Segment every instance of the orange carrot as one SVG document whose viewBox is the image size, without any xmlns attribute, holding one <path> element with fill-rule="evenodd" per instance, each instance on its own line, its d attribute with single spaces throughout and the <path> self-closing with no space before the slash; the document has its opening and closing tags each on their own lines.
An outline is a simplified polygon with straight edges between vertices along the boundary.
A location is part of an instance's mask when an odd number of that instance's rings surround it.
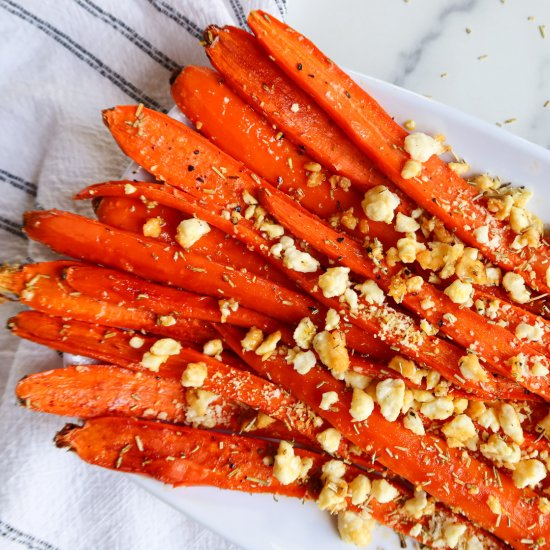
<svg viewBox="0 0 550 550">
<path fill-rule="evenodd" d="M 158 239 L 171 244 L 176 243 L 175 237 L 179 223 L 191 216 L 161 204 L 150 207 L 155 203 L 147 201 L 147 207 L 143 200 L 132 198 L 125 192 L 127 183 L 137 187 L 137 182 L 124 182 L 104 183 L 100 188 L 93 186 L 89 187 L 78 194 L 76 199 L 83 199 L 102 196 L 95 211 L 98 220 L 107 225 L 143 235 L 143 227 L 147 220 L 158 217 L 162 220 L 163 225 Z M 275 266 L 269 266 L 237 240 L 231 238 L 224 232 L 215 227 L 211 227 L 210 232 L 203 236 L 193 247 L 193 252 L 207 256 L 216 262 L 236 268 L 243 269 L 284 286 L 290 286 L 290 281 Z M 155 189 L 154 184 L 151 189 Z"/>
<path fill-rule="evenodd" d="M 535 495 L 530 489 L 518 490 L 509 476 L 500 476 L 501 486 L 492 482 L 493 472 L 490 467 L 471 457 L 466 462 L 462 458 L 462 450 L 448 447 L 446 441 L 429 434 L 418 436 L 406 429 L 400 420 L 389 422 L 382 415 L 378 409 L 374 410 L 366 423 L 354 423 L 349 411 L 351 404 L 351 392 L 345 388 L 345 384 L 335 379 L 327 372 L 321 369 L 314 369 L 304 376 L 289 368 L 281 356 L 272 356 L 267 362 L 252 353 L 243 351 L 240 343 L 242 330 L 220 325 L 219 330 L 230 347 L 258 372 L 270 378 L 312 408 L 343 435 L 361 448 L 374 451 L 378 461 L 392 471 L 408 480 L 415 486 L 421 486 L 440 501 L 462 512 L 473 521 L 492 532 L 516 548 L 526 549 L 530 547 L 525 541 L 525 531 L 535 524 L 537 537 L 550 537 L 550 516 L 540 516 Z M 319 407 L 323 392 L 334 391 L 339 395 L 338 411 L 326 411 Z M 506 521 L 499 521 L 486 503 L 490 496 L 499 500 Z M 477 487 L 477 493 L 469 490 L 472 486 Z"/>
<path fill-rule="evenodd" d="M 400 174 L 409 157 L 402 147 L 407 134 L 375 100 L 332 61 L 321 52 L 306 38 L 290 27 L 260 11 L 250 13 L 249 23 L 261 44 L 285 72 L 292 79 L 317 102 L 391 181 L 423 208 L 442 220 L 444 224 L 453 229 L 461 240 L 478 249 L 493 262 L 505 269 L 519 272 L 531 286 L 543 292 L 550 292 L 546 277 L 550 255 L 550 249 L 544 242 L 528 251 L 529 260 L 526 265 L 525 250 L 517 250 L 511 246 L 517 235 L 504 223 L 493 217 L 485 206 L 478 201 L 478 191 L 461 178 L 436 156 L 432 156 L 423 166 L 423 175 L 427 181 L 414 178 L 405 180 Z M 475 237 L 475 229 L 488 226 L 490 243 L 480 244 Z M 301 124 L 307 125 L 307 114 L 299 117 Z M 314 136 L 311 140 L 322 139 L 321 136 Z M 529 276 L 530 272 L 534 273 L 534 280 Z M 296 70 L 299 63 L 303 70 Z"/>
<path fill-rule="evenodd" d="M 519 354 L 523 355 L 530 366 L 536 363 L 547 364 L 547 359 L 541 356 L 539 351 L 515 337 L 510 331 L 497 325 L 490 325 L 485 318 L 467 308 L 461 308 L 446 295 L 427 282 L 423 283 L 420 290 L 408 293 L 405 286 L 409 276 L 387 266 L 383 259 L 376 263 L 372 261 L 367 252 L 359 243 L 328 227 L 279 191 L 273 190 L 268 192 L 260 191 L 259 195 L 262 205 L 287 229 L 300 239 L 305 239 L 320 252 L 348 267 L 356 274 L 373 279 L 388 293 L 394 291 L 393 296 L 407 307 L 436 326 L 455 341 L 468 349 L 475 344 L 475 349 L 494 371 L 511 379 L 516 378 L 512 365 L 514 360 Z M 549 400 L 550 396 L 550 382 L 543 376 L 535 376 L 528 372 L 518 377 L 518 382 L 527 389 Z M 422 306 L 425 300 L 431 301 L 434 305 L 427 309 Z M 446 316 L 449 312 L 455 317 L 454 322 L 447 322 Z M 395 295 L 396 283 L 398 295 Z"/>
<path fill-rule="evenodd" d="M 362 194 L 340 178 L 333 178 L 304 151 L 289 141 L 263 117 L 256 112 L 225 84 L 221 75 L 208 68 L 189 66 L 182 71 L 172 86 L 172 94 L 179 108 L 195 123 L 200 121 L 202 134 L 208 137 L 217 146 L 264 179 L 295 198 L 310 211 L 326 219 L 343 220 L 354 234 L 364 235 L 367 228 L 369 237 L 378 239 L 386 246 L 394 245 L 400 235 L 389 224 L 367 220 L 361 206 Z"/>
</svg>

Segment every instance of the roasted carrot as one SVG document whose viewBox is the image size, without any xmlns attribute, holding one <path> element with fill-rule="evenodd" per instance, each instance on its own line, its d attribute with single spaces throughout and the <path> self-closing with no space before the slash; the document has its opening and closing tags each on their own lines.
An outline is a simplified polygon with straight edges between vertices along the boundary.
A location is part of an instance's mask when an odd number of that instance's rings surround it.
<svg viewBox="0 0 550 550">
<path fill-rule="evenodd" d="M 514 374 L 513 361 L 521 353 L 530 365 L 537 363 L 545 364 L 549 361 L 540 355 L 539 351 L 515 337 L 513 333 L 506 329 L 497 325 L 490 325 L 486 319 L 468 308 L 461 308 L 446 295 L 427 282 L 423 283 L 421 289 L 416 292 L 407 292 L 405 285 L 409 275 L 386 266 L 384 259 L 375 264 L 360 244 L 327 226 L 283 194 L 274 190 L 267 192 L 260 191 L 259 195 L 262 205 L 287 229 L 300 239 L 306 239 L 311 245 L 322 253 L 348 267 L 356 274 L 373 279 L 387 292 L 393 293 L 393 297 L 420 316 L 426 319 L 455 341 L 468 349 L 475 343 L 475 349 L 494 371 L 511 379 L 517 378 L 519 383 L 527 389 L 549 400 L 550 396 L 550 382 L 543 376 L 531 375 L 528 371 L 520 376 Z M 435 306 L 428 308 L 423 308 L 424 300 L 430 300 Z M 448 312 L 454 316 L 454 322 L 447 322 L 445 316 Z M 398 293 L 398 298 L 395 293 L 396 284 Z"/>
<path fill-rule="evenodd" d="M 98 190 L 103 198 L 99 199 L 96 214 L 98 220 L 107 225 L 143 235 L 143 225 L 152 218 L 159 218 L 162 224 L 161 233 L 157 238 L 168 243 L 174 244 L 178 226 L 181 221 L 190 217 L 177 210 L 163 205 L 150 202 L 141 194 L 142 200 L 128 197 L 126 183 L 136 187 L 138 183 L 123 181 L 103 184 L 100 188 L 92 186 L 84 190 L 75 197 L 79 199 L 98 197 Z M 209 232 L 192 246 L 193 252 L 204 255 L 219 263 L 236 268 L 243 269 L 284 286 L 290 286 L 290 281 L 278 269 L 265 263 L 259 256 L 250 251 L 239 241 L 230 237 L 224 232 L 215 227 L 211 227 Z M 121 187 L 125 190 L 124 195 L 120 196 L 115 194 L 121 192 Z M 149 187 L 154 190 L 156 186 Z M 165 187 L 156 185 L 160 188 Z M 146 205 L 143 200 L 147 201 Z"/>
<path fill-rule="evenodd" d="M 297 143 L 307 143 L 304 150 L 323 165 L 337 173 L 349 178 L 357 185 L 363 188 L 368 188 L 385 183 L 385 178 L 380 175 L 369 161 L 306 93 L 298 87 L 270 60 L 252 35 L 238 28 L 210 26 L 206 31 L 214 38 L 206 45 L 206 52 L 212 64 L 244 99 L 265 114 L 271 122 Z"/>
<path fill-rule="evenodd" d="M 124 308 L 113 303 L 97 300 L 81 295 L 63 282 L 63 271 L 76 263 L 67 261 L 59 261 L 25 265 L 15 270 L 8 267 L 0 271 L 0 287 L 18 295 L 21 302 L 47 314 L 69 317 L 88 322 L 98 322 L 111 327 L 122 327 L 139 330 L 147 330 L 153 333 L 172 337 L 187 343 L 203 343 L 211 339 L 215 333 L 208 324 L 200 320 L 180 318 L 173 325 L 167 326 L 160 323 L 157 315 L 150 311 Z"/>
<path fill-rule="evenodd" d="M 511 246 L 517 235 L 505 223 L 498 221 L 479 200 L 478 190 L 471 186 L 453 171 L 438 156 L 432 156 L 423 166 L 423 179 L 404 179 L 400 173 L 409 157 L 402 147 L 407 134 L 375 100 L 332 61 L 321 52 L 306 38 L 290 27 L 261 11 L 250 13 L 249 23 L 261 44 L 285 72 L 291 78 L 319 104 L 373 162 L 380 171 L 420 206 L 442 220 L 444 224 L 453 229 L 461 240 L 478 249 L 493 262 L 505 269 L 519 272 L 531 286 L 543 292 L 550 292 L 547 276 L 550 249 L 542 240 L 538 247 L 529 249 L 527 266 L 525 250 L 516 250 Z M 475 229 L 486 226 L 489 231 L 489 243 L 480 243 L 475 237 Z M 307 116 L 302 116 L 300 122 L 307 125 Z M 304 70 L 297 70 L 298 63 Z"/>
<path fill-rule="evenodd" d="M 274 355 L 269 361 L 263 361 L 253 354 L 243 351 L 240 343 L 242 330 L 220 325 L 219 330 L 230 347 L 244 359 L 249 365 L 264 376 L 268 375 L 276 382 L 312 408 L 343 435 L 361 448 L 374 451 L 378 461 L 416 486 L 421 486 L 440 501 L 462 512 L 469 518 L 516 548 L 526 549 L 530 547 L 525 541 L 525 531 L 532 525 L 537 525 L 537 534 L 545 539 L 550 535 L 550 517 L 540 515 L 534 492 L 529 489 L 518 490 L 509 476 L 500 476 L 501 486 L 492 482 L 493 470 L 476 459 L 462 460 L 462 450 L 449 448 L 445 441 L 432 435 L 417 436 L 405 428 L 401 421 L 388 422 L 376 408 L 365 423 L 354 423 L 350 414 L 351 394 L 342 382 L 336 380 L 327 372 L 321 369 L 312 369 L 305 377 L 288 368 L 283 358 Z M 339 397 L 338 411 L 325 411 L 318 406 L 325 391 L 335 391 Z M 499 521 L 486 503 L 490 496 L 499 500 L 506 521 Z M 477 492 L 469 491 L 469 487 L 477 487 Z"/>
<path fill-rule="evenodd" d="M 367 229 L 369 237 L 378 239 L 386 246 L 394 245 L 399 236 L 391 225 L 366 219 L 361 206 L 362 195 L 354 188 L 349 186 L 349 182 L 344 182 L 345 189 L 341 188 L 342 178 L 333 177 L 300 148 L 292 143 L 277 129 L 246 103 L 225 84 L 222 76 L 209 68 L 189 66 L 182 71 L 172 86 L 172 94 L 177 104 L 190 120 L 201 123 L 201 133 L 209 138 L 214 144 L 270 183 L 294 197 L 310 211 L 324 218 L 336 221 L 343 220 L 356 235 L 364 235 Z"/>
<path fill-rule="evenodd" d="M 157 423 L 112 417 L 87 420 L 83 427 L 68 425 L 55 437 L 57 446 L 75 451 L 85 461 L 107 468 L 143 474 L 176 486 L 210 485 L 221 488 L 256 493 L 270 493 L 312 500 L 318 497 L 322 486 L 321 475 L 322 467 L 328 460 L 322 455 L 298 448 L 293 449 L 297 456 L 310 459 L 312 464 L 306 481 L 296 481 L 284 486 L 273 475 L 273 469 L 264 458 L 276 455 L 276 443 L 247 437 L 173 426 Z M 369 500 L 369 510 L 373 518 L 405 534 L 409 534 L 416 521 L 406 517 L 400 510 L 397 501 L 382 504 L 375 500 Z M 500 544 L 487 534 L 468 526 L 466 537 L 474 535 L 482 540 L 485 548 L 501 548 Z M 428 544 L 435 542 L 429 534 L 429 520 L 426 516 L 418 521 L 423 527 L 417 538 Z M 344 479 L 349 482 L 362 471 L 348 465 Z M 360 511 L 349 500 L 347 506 L 349 510 Z M 438 547 L 447 548 L 442 538 Z"/>
<path fill-rule="evenodd" d="M 71 213 L 53 210 L 28 212 L 25 216 L 25 229 L 30 238 L 44 243 L 60 253 L 136 274 L 151 280 L 179 286 L 187 290 L 234 300 L 244 306 L 256 310 L 261 309 L 274 317 L 292 320 L 307 316 L 314 304 L 311 300 L 302 295 L 245 272 L 229 269 L 200 255 L 184 251 L 180 248 L 156 242 L 138 235 L 106 226 L 100 223 Z"/>
</svg>

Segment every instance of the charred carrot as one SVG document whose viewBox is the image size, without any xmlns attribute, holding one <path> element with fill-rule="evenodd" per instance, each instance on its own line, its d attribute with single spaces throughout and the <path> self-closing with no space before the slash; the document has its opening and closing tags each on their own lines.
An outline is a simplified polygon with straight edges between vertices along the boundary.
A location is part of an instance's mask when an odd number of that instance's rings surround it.
<svg viewBox="0 0 550 550">
<path fill-rule="evenodd" d="M 509 476 L 501 476 L 501 487 L 491 481 L 492 469 L 474 458 L 464 461 L 461 450 L 449 448 L 445 441 L 432 435 L 417 436 L 405 428 L 401 421 L 388 422 L 376 408 L 370 416 L 367 423 L 354 423 L 349 411 L 351 406 L 351 394 L 343 384 L 321 369 L 314 369 L 304 376 L 289 368 L 281 356 L 273 356 L 267 362 L 251 353 L 243 351 L 240 343 L 242 330 L 219 325 L 219 330 L 230 347 L 258 372 L 267 376 L 307 404 L 342 434 L 361 448 L 375 451 L 377 459 L 390 470 L 408 480 L 415 486 L 421 486 L 440 501 L 463 513 L 472 520 L 509 543 L 515 548 L 528 549 L 529 545 L 524 542 L 526 529 L 535 523 L 537 537 L 547 538 L 550 534 L 550 517 L 540 515 L 534 493 L 529 489 L 518 490 Z M 319 407 L 323 393 L 334 390 L 339 398 L 338 412 L 326 411 Z M 497 521 L 497 515 L 492 512 L 487 503 L 492 497 L 500 503 L 506 521 Z M 468 489 L 476 486 L 475 494 Z"/>
<path fill-rule="evenodd" d="M 427 282 L 423 282 L 420 289 L 414 292 L 407 291 L 406 284 L 409 275 L 386 265 L 384 260 L 375 263 L 359 243 L 328 227 L 283 194 L 274 190 L 267 192 L 259 191 L 260 202 L 284 227 L 300 239 L 305 239 L 317 250 L 348 267 L 356 274 L 373 279 L 387 292 L 417 314 L 427 320 L 458 343 L 468 349 L 473 345 L 472 338 L 475 337 L 475 349 L 494 371 L 511 379 L 516 378 L 521 385 L 546 399 L 550 399 L 550 382 L 543 376 L 524 373 L 520 376 L 515 375 L 513 368 L 514 362 L 521 353 L 529 365 L 539 363 L 543 366 L 547 361 L 546 357 L 541 357 L 540 352 L 517 338 L 508 330 L 497 325 L 491 325 L 482 316 L 467 308 L 461 308 L 446 295 Z M 422 307 L 426 299 L 435 305 L 429 308 Z M 453 322 L 448 322 L 446 316 L 450 312 L 454 318 Z"/>
<path fill-rule="evenodd" d="M 550 252 L 548 247 L 543 241 L 535 248 L 529 249 L 529 263 L 525 262 L 525 251 L 511 246 L 517 236 L 508 225 L 498 221 L 479 200 L 478 191 L 459 176 L 435 155 L 423 164 L 423 179 L 404 179 L 401 174 L 405 162 L 410 158 L 403 148 L 407 132 L 398 125 L 371 96 L 301 34 L 274 18 L 258 11 L 250 14 L 249 23 L 263 47 L 274 57 L 278 65 L 305 91 L 311 95 L 319 104 L 389 179 L 423 208 L 435 215 L 455 231 L 462 241 L 481 250 L 484 255 L 502 268 L 523 274 L 529 284 L 540 291 L 549 292 L 550 286 L 547 281 L 548 263 Z M 487 227 L 489 235 L 489 243 L 480 243 L 475 236 L 475 229 Z M 304 70 L 296 70 L 299 63 Z M 307 120 L 302 120 L 301 124 L 307 124 Z"/>
<path fill-rule="evenodd" d="M 393 246 L 399 237 L 391 225 L 366 219 L 361 206 L 362 195 L 344 179 L 331 175 L 301 149 L 292 143 L 277 129 L 247 104 L 224 83 L 221 75 L 208 68 L 189 66 L 182 71 L 172 86 L 172 95 L 180 108 L 192 122 L 201 122 L 201 132 L 226 153 L 245 164 L 250 170 L 295 198 L 310 211 L 322 217 L 343 223 L 356 235 L 364 235 L 367 230 L 370 237 L 377 237 L 384 245 Z"/>
</svg>

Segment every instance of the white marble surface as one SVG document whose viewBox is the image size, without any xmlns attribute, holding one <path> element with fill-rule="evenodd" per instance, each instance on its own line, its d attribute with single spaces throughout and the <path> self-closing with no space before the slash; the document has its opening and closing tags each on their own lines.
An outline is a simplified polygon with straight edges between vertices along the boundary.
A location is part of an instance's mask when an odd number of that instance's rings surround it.
<svg viewBox="0 0 550 550">
<path fill-rule="evenodd" d="M 492 123 L 502 123 L 506 129 L 550 149 L 550 0 L 542 0 L 394 0 L 288 0 L 288 22 L 309 37 L 339 64 L 404 87 L 458 108 Z M 546 39 L 541 36 L 539 25 L 546 25 Z"/>
</svg>

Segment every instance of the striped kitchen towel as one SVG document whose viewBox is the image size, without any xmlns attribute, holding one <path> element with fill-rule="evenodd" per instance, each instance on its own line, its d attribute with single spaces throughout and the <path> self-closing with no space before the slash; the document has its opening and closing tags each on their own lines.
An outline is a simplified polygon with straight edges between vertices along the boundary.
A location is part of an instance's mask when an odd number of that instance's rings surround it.
<svg viewBox="0 0 550 550">
<path fill-rule="evenodd" d="M 24 210 L 58 208 L 90 214 L 88 205 L 72 202 L 71 194 L 90 183 L 119 178 L 128 163 L 101 122 L 101 110 L 116 104 L 138 103 L 166 112 L 172 105 L 168 83 L 171 73 L 187 64 L 208 64 L 200 42 L 201 29 L 210 23 L 245 26 L 248 10 L 259 7 L 284 18 L 287 0 L 0 0 L 0 263 L 48 259 L 47 249 L 28 241 L 20 226 Z M 13 388 L 22 375 L 60 365 L 60 355 L 33 344 L 21 342 L 4 330 L 0 330 L 0 548 L 49 550 L 112 549 L 152 550 L 229 549 L 235 546 L 155 499 L 124 476 L 93 468 L 54 448 L 52 437 L 64 423 L 64 419 L 31 413 L 16 405 Z M 0 304 L 0 326 L 19 308 L 14 303 Z"/>
</svg>

